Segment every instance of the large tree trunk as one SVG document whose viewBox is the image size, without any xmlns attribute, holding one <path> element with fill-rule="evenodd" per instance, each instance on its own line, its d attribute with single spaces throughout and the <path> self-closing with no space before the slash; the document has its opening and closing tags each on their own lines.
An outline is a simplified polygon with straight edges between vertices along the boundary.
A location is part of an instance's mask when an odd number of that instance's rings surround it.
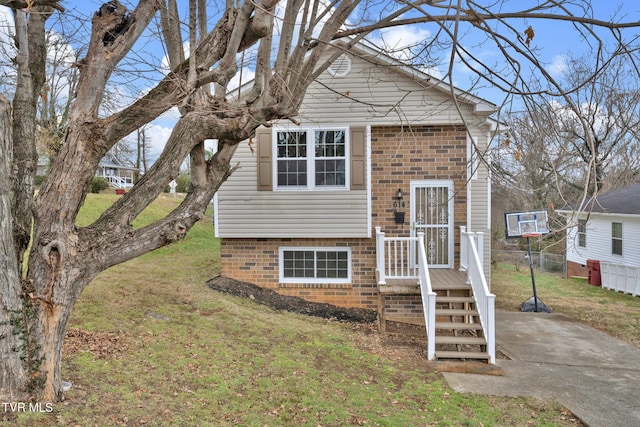
<svg viewBox="0 0 640 427">
<path fill-rule="evenodd" d="M 23 307 L 21 295 L 20 273 L 16 262 L 17 256 L 13 239 L 13 224 L 11 212 L 11 181 L 10 177 L 12 152 L 11 123 L 11 112 L 10 105 L 7 99 L 0 95 L 0 342 L 0 396 L 3 402 L 10 402 L 23 400 L 27 397 L 26 386 L 28 376 L 20 358 L 24 344 L 23 335 L 24 325 L 22 321 Z"/>
<path fill-rule="evenodd" d="M 0 380 L 1 396 L 4 402 L 26 400 L 42 383 L 40 378 L 38 349 L 34 335 L 34 306 L 30 299 L 28 282 L 21 279 L 23 263 L 30 239 L 33 217 L 34 178 L 37 166 L 36 139 L 36 113 L 38 98 L 45 79 L 45 22 L 52 12 L 53 8 L 36 6 L 30 12 L 19 10 L 15 13 L 17 49 L 16 61 L 18 77 L 13 102 L 13 120 L 8 119 L 9 110 L 6 99 L 2 99 L 0 118 L 1 145 L 0 150 L 0 219 L 2 223 L 0 231 L 1 281 L 0 330 L 2 366 Z"/>
<path fill-rule="evenodd" d="M 13 101 L 13 112 L 16 118 L 13 122 L 13 164 L 12 177 L 13 199 L 12 203 L 14 236 L 18 258 L 18 263 L 21 264 L 29 243 L 29 235 L 31 231 L 34 187 L 33 180 L 37 169 L 36 134 L 36 115 L 38 99 L 45 80 L 45 58 L 46 54 L 45 37 L 45 22 L 52 12 L 52 8 L 37 6 L 33 14 L 23 10 L 18 10 L 15 15 L 16 29 L 16 38 L 18 42 L 18 52 L 16 59 L 18 76 L 16 90 Z"/>
<path fill-rule="evenodd" d="M 2 326 L 8 339 L 0 348 L 4 363 L 2 381 L 10 381 L 0 396 L 4 401 L 34 399 L 51 402 L 61 399 L 61 365 L 63 340 L 73 306 L 84 289 L 100 271 L 181 239 L 202 216 L 215 192 L 231 173 L 231 158 L 240 142 L 251 137 L 257 127 L 274 119 L 293 115 L 313 77 L 321 53 L 306 55 L 310 48 L 307 43 L 295 45 L 292 62 L 302 71 L 293 73 L 285 57 L 273 71 L 269 59 L 271 40 L 268 36 L 259 53 L 259 84 L 246 100 L 227 99 L 227 83 L 237 71 L 236 54 L 269 33 L 273 23 L 272 11 L 277 0 L 263 0 L 263 8 L 256 9 L 251 1 L 236 10 L 231 3 L 216 27 L 201 38 L 190 59 L 173 66 L 166 78 L 131 105 L 108 117 L 100 118 L 99 109 L 111 74 L 143 32 L 161 3 L 154 0 L 141 0 L 133 13 L 116 1 L 103 6 L 93 17 L 93 27 L 87 57 L 77 63 L 80 75 L 65 139 L 46 179 L 33 202 L 32 180 L 36 168 L 30 167 L 22 180 L 28 188 L 17 189 L 31 207 L 20 219 L 21 236 L 28 240 L 27 230 L 33 229 L 26 276 L 20 281 L 21 264 L 16 249 L 27 250 L 22 240 L 1 244 L 15 247 L 13 252 L 4 252 L 7 263 L 14 263 L 3 283 L 12 288 L 3 290 L 0 311 L 3 320 L 10 320 L 14 314 L 19 322 Z M 181 115 L 160 157 L 131 189 L 88 227 L 76 227 L 76 217 L 84 201 L 99 160 L 119 140 L 175 106 L 180 107 Z M 177 209 L 149 226 L 134 230 L 131 223 L 157 196 L 168 182 L 178 174 L 181 163 L 190 155 L 192 163 L 192 190 Z M 325 49 L 334 33 L 357 2 L 347 2 L 332 25 L 320 35 L 317 51 Z M 202 141 L 216 138 L 220 147 L 212 159 L 205 159 Z M 37 98 L 36 82 L 25 71 L 25 93 Z M 33 110 L 19 119 L 33 122 L 22 125 L 35 141 Z M 217 96 L 199 89 L 214 82 L 223 95 Z M 2 227 L 16 228 L 15 210 L 13 221 L 2 218 Z M 288 10 L 288 22 L 295 22 L 297 10 Z M 32 158 L 33 153 L 25 151 L 20 157 Z M 21 143 L 28 143 L 29 136 L 20 136 Z M 184 56 L 171 55 L 177 62 Z M 12 159 L 0 159 L 8 165 Z"/>
</svg>

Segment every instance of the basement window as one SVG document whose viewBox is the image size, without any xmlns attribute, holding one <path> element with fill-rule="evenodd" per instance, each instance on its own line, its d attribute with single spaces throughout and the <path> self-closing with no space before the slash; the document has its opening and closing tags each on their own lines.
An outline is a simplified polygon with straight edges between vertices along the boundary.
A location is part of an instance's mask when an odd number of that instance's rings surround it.
<svg viewBox="0 0 640 427">
<path fill-rule="evenodd" d="M 351 252 L 350 248 L 279 248 L 279 259 L 280 283 L 351 283 Z"/>
</svg>

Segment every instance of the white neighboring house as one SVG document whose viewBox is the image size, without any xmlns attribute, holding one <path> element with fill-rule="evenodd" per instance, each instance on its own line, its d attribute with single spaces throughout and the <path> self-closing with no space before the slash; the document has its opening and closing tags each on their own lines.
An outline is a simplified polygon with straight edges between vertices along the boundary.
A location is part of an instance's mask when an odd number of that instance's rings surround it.
<svg viewBox="0 0 640 427">
<path fill-rule="evenodd" d="M 588 277 L 588 260 L 599 261 L 604 287 L 617 288 L 610 283 L 604 283 L 611 279 L 610 274 L 612 268 L 625 267 L 632 274 L 640 274 L 640 183 L 602 194 L 589 201 L 583 212 L 568 210 L 558 211 L 567 217 L 569 224 L 576 225 L 568 229 L 566 242 L 567 272 L 567 277 Z M 636 281 L 640 283 L 640 277 Z"/>
<path fill-rule="evenodd" d="M 108 181 L 111 187 L 123 189 L 127 189 L 133 187 L 135 174 L 138 170 L 138 168 L 126 166 L 116 159 L 111 153 L 107 153 L 101 160 L 96 171 L 96 176 L 101 177 Z"/>
<path fill-rule="evenodd" d="M 139 168 L 126 166 L 116 159 L 111 153 L 107 153 L 101 160 L 94 176 L 105 178 L 112 188 L 127 189 L 133 187 L 135 175 Z M 38 153 L 37 175 L 47 175 L 49 171 L 51 161 L 46 154 Z"/>
</svg>

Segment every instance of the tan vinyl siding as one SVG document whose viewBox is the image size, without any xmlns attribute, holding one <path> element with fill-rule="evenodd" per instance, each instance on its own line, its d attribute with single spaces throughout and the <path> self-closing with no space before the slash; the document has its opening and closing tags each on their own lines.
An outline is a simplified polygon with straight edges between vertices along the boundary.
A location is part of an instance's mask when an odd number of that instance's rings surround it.
<svg viewBox="0 0 640 427">
<path fill-rule="evenodd" d="M 479 160 L 475 179 L 471 179 L 468 181 L 470 188 L 470 217 L 469 221 L 471 232 L 484 232 L 484 269 L 486 277 L 489 281 L 491 270 L 491 249 L 490 226 L 490 179 L 488 169 L 483 161 Z M 471 133 L 476 139 L 477 146 L 481 153 L 486 150 L 488 142 L 488 132 L 475 129 Z"/>
<path fill-rule="evenodd" d="M 223 185 L 218 193 L 218 227 L 219 237 L 232 237 L 236 238 L 249 237 L 256 238 L 277 237 L 281 238 L 304 237 L 367 237 L 367 201 L 366 190 L 303 190 L 258 191 L 257 178 L 257 153 L 252 153 L 247 143 L 243 143 L 238 149 L 233 159 L 240 166 Z"/>
<path fill-rule="evenodd" d="M 418 82 L 396 72 L 393 68 L 382 66 L 376 67 L 361 58 L 353 57 L 351 70 L 346 77 L 338 78 L 325 73 L 313 84 L 309 88 L 301 109 L 301 121 L 315 123 L 342 123 L 346 122 L 365 123 L 372 125 L 463 124 L 458 112 L 452 105 L 449 94 L 427 82 Z M 461 106 L 467 120 L 475 120 L 471 116 L 471 106 L 461 101 Z"/>
</svg>

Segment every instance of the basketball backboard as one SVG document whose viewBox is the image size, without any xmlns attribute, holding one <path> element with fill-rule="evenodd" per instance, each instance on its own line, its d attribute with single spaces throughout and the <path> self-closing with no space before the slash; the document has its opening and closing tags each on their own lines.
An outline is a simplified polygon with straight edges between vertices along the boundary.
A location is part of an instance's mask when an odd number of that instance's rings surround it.
<svg viewBox="0 0 640 427">
<path fill-rule="evenodd" d="M 547 211 L 535 211 L 531 212 L 517 212 L 505 213 L 505 223 L 506 227 L 505 236 L 507 238 L 517 238 L 534 233 L 543 235 L 549 233 L 548 222 L 548 215 Z"/>
</svg>

